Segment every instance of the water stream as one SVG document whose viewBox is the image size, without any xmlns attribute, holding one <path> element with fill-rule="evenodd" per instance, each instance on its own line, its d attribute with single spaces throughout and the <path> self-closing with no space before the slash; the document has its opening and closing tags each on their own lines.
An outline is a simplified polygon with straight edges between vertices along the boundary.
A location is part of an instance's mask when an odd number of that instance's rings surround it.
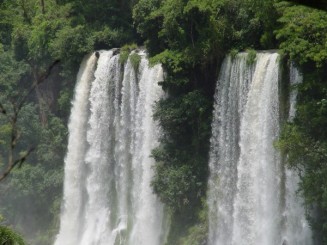
<svg viewBox="0 0 327 245">
<path fill-rule="evenodd" d="M 280 132 L 279 91 L 280 72 L 277 53 L 262 52 L 258 53 L 254 64 L 248 64 L 247 53 L 242 53 L 233 58 L 228 56 L 224 61 L 216 89 L 210 155 L 210 172 L 208 198 L 209 212 L 209 245 L 311 245 L 311 233 L 305 220 L 304 211 L 300 199 L 296 194 L 298 179 L 296 173 L 291 170 L 286 170 L 282 163 L 281 156 L 273 145 Z M 299 79 L 291 68 L 291 79 Z M 294 102 L 291 102 L 291 113 L 294 113 Z M 292 94 L 291 99 L 295 100 Z"/>
<path fill-rule="evenodd" d="M 152 192 L 150 182 L 153 174 L 152 169 L 154 161 L 150 156 L 152 149 L 157 146 L 160 129 L 152 119 L 153 105 L 164 95 L 162 90 L 157 83 L 163 79 L 163 72 L 160 64 L 150 68 L 144 52 L 140 52 L 141 61 L 136 71 L 129 59 L 123 67 L 120 63 L 119 55 L 115 55 L 113 51 L 99 51 L 99 59 L 93 54 L 85 58 L 80 68 L 78 76 L 69 124 L 69 136 L 68 149 L 65 164 L 64 195 L 59 232 L 54 245 L 158 245 L 163 244 L 166 232 L 163 206 Z"/>
</svg>

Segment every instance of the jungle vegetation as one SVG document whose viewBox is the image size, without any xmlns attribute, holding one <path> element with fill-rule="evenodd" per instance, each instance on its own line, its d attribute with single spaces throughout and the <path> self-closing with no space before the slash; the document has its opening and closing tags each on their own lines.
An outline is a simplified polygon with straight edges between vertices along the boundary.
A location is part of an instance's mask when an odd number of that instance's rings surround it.
<svg viewBox="0 0 327 245">
<path fill-rule="evenodd" d="M 327 14 L 326 10 L 312 8 L 294 3 L 276 0 L 106 0 L 99 1 L 72 0 L 0 0 L 0 175 L 6 170 L 10 161 L 15 163 L 13 170 L 0 184 L 0 213 L 5 219 L 0 223 L 2 227 L 10 226 L 22 233 L 27 241 L 35 245 L 50 245 L 58 229 L 63 177 L 63 165 L 67 140 L 67 124 L 76 73 L 82 57 L 93 50 L 122 47 L 122 56 L 131 51 L 132 44 L 146 47 L 152 64 L 161 62 L 167 74 L 161 86 L 170 95 L 156 104 L 154 117 L 165 131 L 159 145 L 152 154 L 157 163 L 152 185 L 154 191 L 171 211 L 172 227 L 168 244 L 175 245 L 205 244 L 207 228 L 206 201 L 206 185 L 208 174 L 208 157 L 214 89 L 223 57 L 247 50 L 255 55 L 255 50 L 278 49 L 285 63 L 294 62 L 304 75 L 304 82 L 297 88 L 299 92 L 296 117 L 293 122 L 285 123 L 281 138 L 276 145 L 288 158 L 288 167 L 297 169 L 301 177 L 299 192 L 304 198 L 311 224 L 321 244 L 327 244 L 327 38 Z M 17 244 L 22 244 L 21 239 L 17 236 Z M 0 229 L 0 242 L 3 237 Z"/>
</svg>

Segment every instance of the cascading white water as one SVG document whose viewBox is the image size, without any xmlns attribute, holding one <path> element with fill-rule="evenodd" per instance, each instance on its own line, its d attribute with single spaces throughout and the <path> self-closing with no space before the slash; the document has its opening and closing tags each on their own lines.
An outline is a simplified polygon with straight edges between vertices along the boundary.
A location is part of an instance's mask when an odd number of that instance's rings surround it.
<svg viewBox="0 0 327 245">
<path fill-rule="evenodd" d="M 110 92 L 109 87 L 112 81 L 110 75 L 115 73 L 116 69 L 117 59 L 112 57 L 113 51 L 108 52 L 102 52 L 97 63 L 97 68 L 94 74 L 95 78 L 92 82 L 89 98 L 90 106 L 90 114 L 88 122 L 87 137 L 88 149 L 85 157 L 84 162 L 87 167 L 86 182 L 86 192 L 88 198 L 83 211 L 84 219 L 82 222 L 83 227 L 79 244 L 84 245 L 93 245 L 109 243 L 113 243 L 114 239 L 110 234 L 110 228 L 113 225 L 109 223 L 110 208 L 107 204 L 109 199 L 110 183 L 110 161 L 109 159 L 111 154 L 109 145 L 113 143 L 110 137 L 110 129 L 112 118 L 110 107 L 114 98 Z"/>
<path fill-rule="evenodd" d="M 141 69 L 139 87 L 139 93 L 136 108 L 137 112 L 135 118 L 135 137 L 133 143 L 132 155 L 134 156 L 132 162 L 132 170 L 135 174 L 133 176 L 133 182 L 132 201 L 134 213 L 133 217 L 133 226 L 129 242 L 130 245 L 138 244 L 151 245 L 156 245 L 163 244 L 166 226 L 162 223 L 157 221 L 164 221 L 163 213 L 156 210 L 162 210 L 163 206 L 154 197 L 150 184 L 153 174 L 153 159 L 149 157 L 153 148 L 158 145 L 157 139 L 159 138 L 157 127 L 153 122 L 152 115 L 154 101 L 163 95 L 161 90 L 153 86 L 153 81 L 163 81 L 163 73 L 160 66 L 150 69 L 147 62 L 144 58 L 139 65 Z M 141 167 L 138 163 L 142 163 Z"/>
<path fill-rule="evenodd" d="M 122 69 L 119 60 L 119 55 L 115 55 L 113 51 L 100 51 L 98 61 L 94 54 L 84 60 L 80 68 L 69 125 L 69 141 L 65 167 L 64 198 L 61 217 L 60 230 L 54 245 L 160 245 L 164 243 L 166 231 L 163 206 L 152 192 L 150 185 L 154 161 L 150 156 L 152 150 L 158 143 L 159 129 L 152 119 L 152 112 L 155 101 L 164 95 L 157 83 L 163 79 L 163 72 L 160 65 L 149 68 L 145 53 L 141 52 L 141 60 L 137 73 L 133 67 L 129 59 Z"/>
<path fill-rule="evenodd" d="M 299 178 L 296 171 L 292 169 L 287 168 L 285 171 L 286 184 L 285 189 L 286 194 L 285 199 L 285 209 L 284 213 L 285 219 L 284 241 L 290 241 L 294 244 L 299 245 L 310 245 L 313 243 L 311 230 L 305 216 L 305 211 L 303 205 L 302 206 L 303 201 L 297 193 L 298 188 Z M 302 83 L 303 78 L 302 76 L 293 64 L 292 64 L 290 68 L 290 79 L 291 91 L 289 97 L 289 111 L 288 120 L 291 122 L 294 118 L 296 114 L 296 106 L 297 90 L 294 86 Z M 287 244 L 291 244 L 290 242 Z"/>
<path fill-rule="evenodd" d="M 231 244 L 233 220 L 233 204 L 236 193 L 237 173 L 237 162 L 239 158 L 240 151 L 238 146 L 240 122 L 247 96 L 249 84 L 252 79 L 252 70 L 247 68 L 246 61 L 246 54 L 240 54 L 237 58 L 233 60 L 229 56 L 224 62 L 221 69 L 221 73 L 219 78 L 215 95 L 214 114 L 214 119 L 212 125 L 212 134 L 209 167 L 210 167 L 209 190 L 208 196 L 209 208 L 209 244 Z"/>
<path fill-rule="evenodd" d="M 240 155 L 237 167 L 237 191 L 233 205 L 234 209 L 233 218 L 234 218 L 233 229 L 232 244 L 262 244 L 266 245 L 281 244 L 280 240 L 281 216 L 281 170 L 280 157 L 273 147 L 273 141 L 277 139 L 279 127 L 278 67 L 277 54 L 259 54 L 249 91 L 247 100 L 241 122 L 240 129 Z"/>
<path fill-rule="evenodd" d="M 234 58 L 228 57 L 224 60 L 216 90 L 209 165 L 210 170 L 208 198 L 209 214 L 209 245 L 277 245 L 310 244 L 303 238 L 283 234 L 283 225 L 293 226 L 287 229 L 292 233 L 294 227 L 299 225 L 291 213 L 286 211 L 287 207 L 284 200 L 290 196 L 294 197 L 293 191 L 290 185 L 296 183 L 295 179 L 284 180 L 284 168 L 281 162 L 281 156 L 273 146 L 273 142 L 277 139 L 279 132 L 279 75 L 278 55 L 274 53 L 258 53 L 255 64 L 247 65 L 247 54 L 241 53 Z M 298 208 L 296 215 L 303 217 L 303 209 Z"/>
<path fill-rule="evenodd" d="M 78 244 L 78 240 L 80 235 L 81 221 L 81 216 L 83 212 L 84 194 L 84 181 L 86 169 L 85 170 L 84 162 L 85 152 L 87 148 L 86 138 L 87 120 L 89 114 L 88 101 L 90 86 L 90 81 L 92 81 L 97 58 L 92 54 L 90 57 L 85 57 L 82 63 L 78 74 L 74 100 L 72 106 L 70 119 L 68 127 L 69 133 L 68 145 L 65 168 L 64 197 L 61 217 L 60 222 L 60 233 L 58 236 L 55 244 L 60 245 L 67 245 Z"/>
</svg>

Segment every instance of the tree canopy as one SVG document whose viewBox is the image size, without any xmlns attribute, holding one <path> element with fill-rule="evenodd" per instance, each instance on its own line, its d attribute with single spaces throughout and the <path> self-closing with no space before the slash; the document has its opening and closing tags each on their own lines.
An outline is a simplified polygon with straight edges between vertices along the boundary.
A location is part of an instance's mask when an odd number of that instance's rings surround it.
<svg viewBox="0 0 327 245">
<path fill-rule="evenodd" d="M 66 127 L 77 69 L 82 57 L 93 50 L 121 47 L 122 60 L 131 51 L 132 43 L 146 47 L 152 65 L 160 62 L 165 70 L 165 80 L 160 84 L 169 95 L 156 104 L 154 116 L 164 131 L 158 147 L 151 153 L 157 163 L 152 185 L 154 191 L 170 210 L 172 219 L 172 227 L 167 244 L 204 244 L 207 230 L 206 207 L 205 202 L 208 172 L 208 157 L 214 89 L 224 55 L 247 50 L 255 60 L 255 50 L 278 49 L 284 63 L 293 61 L 304 75 L 304 83 L 298 86 L 299 93 L 296 119 L 284 127 L 278 146 L 288 157 L 289 166 L 298 169 L 301 175 L 300 192 L 304 197 L 307 209 L 312 211 L 311 222 L 322 245 L 327 243 L 327 198 L 326 166 L 327 154 L 326 128 L 327 116 L 326 112 L 327 30 L 327 13 L 322 2 L 317 9 L 289 2 L 274 0 L 109 0 L 100 1 L 71 0 L 1 0 L 0 5 L 0 168 L 0 174 L 14 163 L 12 174 L 0 184 L 0 213 L 19 230 L 35 235 L 26 239 L 37 245 L 49 244 L 57 229 L 63 178 L 63 166 L 67 133 Z M 309 6 L 313 3 L 302 1 Z"/>
</svg>

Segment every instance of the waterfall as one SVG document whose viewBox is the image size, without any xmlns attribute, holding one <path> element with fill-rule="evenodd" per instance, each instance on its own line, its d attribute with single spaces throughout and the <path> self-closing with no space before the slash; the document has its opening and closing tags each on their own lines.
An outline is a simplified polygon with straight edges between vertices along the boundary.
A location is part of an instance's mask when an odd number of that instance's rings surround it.
<svg viewBox="0 0 327 245">
<path fill-rule="evenodd" d="M 301 230 L 303 219 L 294 217 L 304 217 L 304 212 L 299 203 L 297 210 L 291 210 L 289 205 L 293 205 L 297 200 L 295 194 L 297 179 L 286 175 L 279 152 L 273 147 L 273 142 L 278 138 L 280 117 L 279 108 L 279 84 L 280 76 L 278 60 L 278 54 L 274 53 L 257 53 L 255 64 L 247 64 L 247 53 L 242 53 L 233 58 L 228 56 L 224 61 L 216 87 L 209 166 L 210 170 L 208 197 L 209 215 L 209 245 L 277 245 L 310 244 L 310 238 L 297 237 L 297 232 Z M 287 232 L 284 231 L 283 225 L 287 225 Z"/>
<path fill-rule="evenodd" d="M 285 219 L 285 232 L 284 236 L 286 241 L 291 241 L 295 244 L 300 245 L 310 245 L 313 243 L 311 237 L 312 236 L 310 228 L 305 216 L 305 211 L 302 202 L 303 202 L 296 192 L 297 192 L 298 188 L 299 178 L 296 171 L 292 169 L 285 169 L 286 175 L 286 195 L 285 199 L 286 205 L 284 213 Z M 294 118 L 296 114 L 295 105 L 296 107 L 297 90 L 293 87 L 303 82 L 303 77 L 302 76 L 293 64 L 290 67 L 290 81 L 291 89 L 289 97 L 289 111 L 288 120 L 291 122 Z"/>
<path fill-rule="evenodd" d="M 163 206 L 152 192 L 150 182 L 153 174 L 152 169 L 154 161 L 150 156 L 152 149 L 157 146 L 160 129 L 152 119 L 153 104 L 163 96 L 163 92 L 157 83 L 163 80 L 163 72 L 160 64 L 150 68 L 144 52 L 139 52 L 141 60 L 136 72 L 129 58 L 123 68 L 115 51 L 100 51 L 97 59 L 95 54 L 87 56 L 82 63 L 78 74 L 74 97 L 69 124 L 69 135 L 67 155 L 65 161 L 64 194 L 60 223 L 60 229 L 54 245 L 159 245 L 164 243 L 166 232 Z"/>
</svg>

